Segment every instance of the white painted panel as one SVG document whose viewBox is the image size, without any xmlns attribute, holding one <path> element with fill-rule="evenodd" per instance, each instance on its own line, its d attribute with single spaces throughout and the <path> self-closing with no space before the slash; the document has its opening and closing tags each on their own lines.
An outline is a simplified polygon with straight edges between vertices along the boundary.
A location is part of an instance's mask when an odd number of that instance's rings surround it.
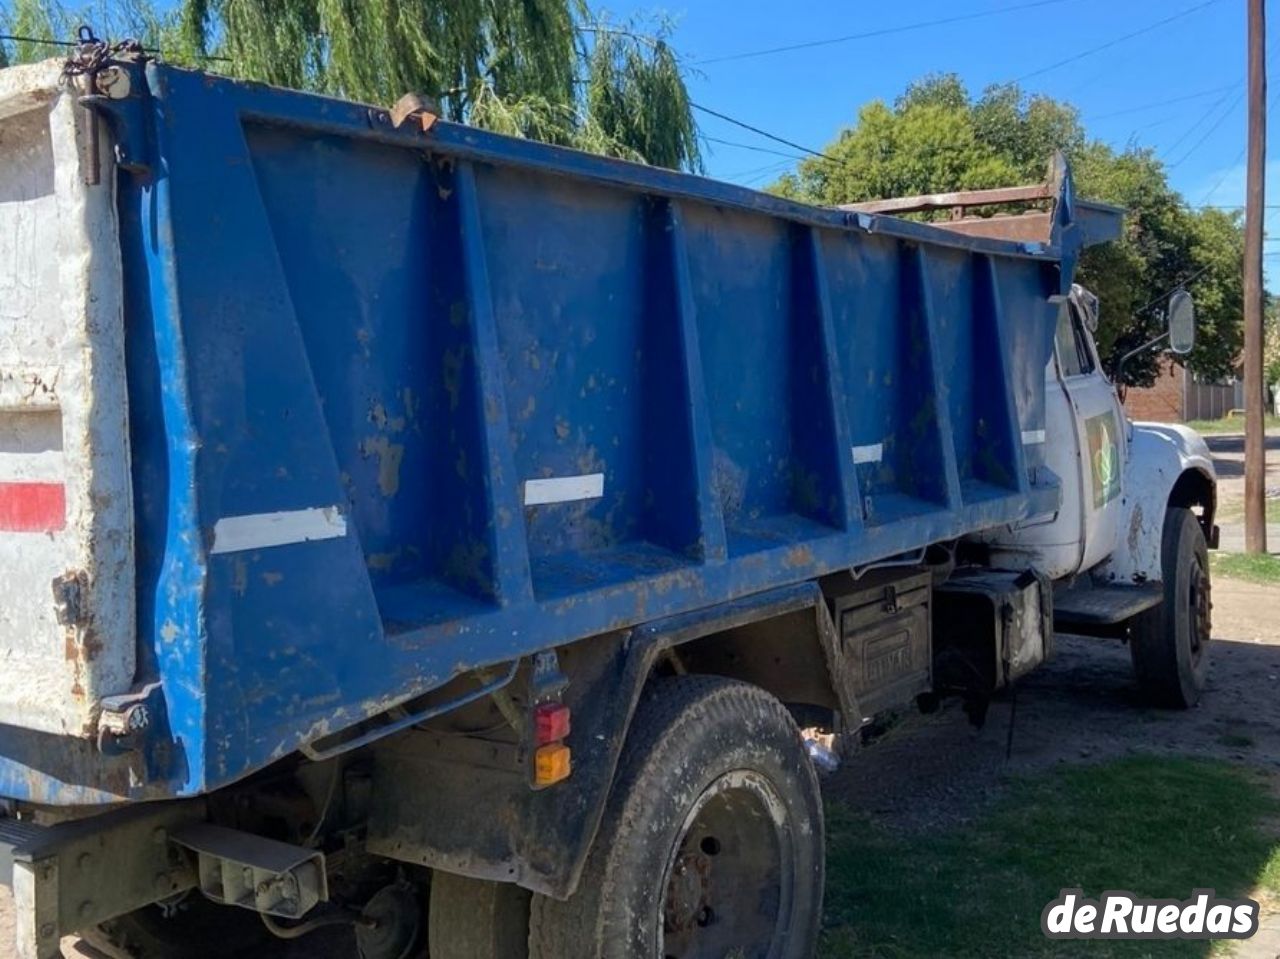
<svg viewBox="0 0 1280 959">
<path fill-rule="evenodd" d="M 347 532 L 347 522 L 337 506 L 225 517 L 215 523 L 212 554 L 232 553 L 344 537 Z"/>
<path fill-rule="evenodd" d="M 83 140 L 86 130 L 76 81 L 63 81 L 61 60 L 0 70 L 0 482 L 62 485 L 65 492 L 65 526 L 51 531 L 0 530 L 0 567 L 5 573 L 0 594 L 0 723 L 55 733 L 91 735 L 100 697 L 127 692 L 133 682 L 136 654 L 133 518 L 128 442 L 121 275 L 111 137 L 104 129 L 100 145 L 100 184 L 85 184 Z M 59 624 L 52 582 L 67 575 L 82 579 L 81 623 Z"/>
<path fill-rule="evenodd" d="M 581 475 L 527 480 L 525 484 L 524 504 L 528 506 L 567 502 L 599 498 L 603 496 L 604 480 L 604 473 L 594 473 Z"/>
</svg>

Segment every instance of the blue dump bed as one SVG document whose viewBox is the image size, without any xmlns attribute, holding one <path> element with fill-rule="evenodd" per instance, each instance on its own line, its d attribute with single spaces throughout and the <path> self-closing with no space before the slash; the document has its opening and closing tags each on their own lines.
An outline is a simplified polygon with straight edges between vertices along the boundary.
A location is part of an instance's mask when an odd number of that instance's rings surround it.
<svg viewBox="0 0 1280 959">
<path fill-rule="evenodd" d="M 153 706 L 145 754 L 115 756 L 88 738 L 0 727 L 0 795 L 62 803 L 201 794 L 472 671 L 569 642 L 915 550 L 1053 508 L 1058 481 L 1042 467 L 1045 377 L 1059 305 L 1087 237 L 1064 176 L 1042 241 L 995 240 L 886 216 L 815 208 L 703 179 L 413 117 L 397 128 L 385 112 L 327 98 L 235 82 L 154 64 L 132 65 L 129 97 L 101 104 L 121 164 L 101 171 L 115 180 L 128 385 L 127 447 L 132 469 L 132 534 L 136 547 L 136 635 L 99 637 L 102 644 L 137 642 L 134 689 Z"/>
</svg>

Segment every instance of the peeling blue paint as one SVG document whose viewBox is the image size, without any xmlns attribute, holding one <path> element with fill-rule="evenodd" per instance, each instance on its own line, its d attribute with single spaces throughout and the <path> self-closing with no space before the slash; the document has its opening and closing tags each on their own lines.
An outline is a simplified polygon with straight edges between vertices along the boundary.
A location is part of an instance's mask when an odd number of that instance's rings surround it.
<svg viewBox="0 0 1280 959">
<path fill-rule="evenodd" d="M 63 802 L 196 794 L 230 783 L 306 743 L 479 668 L 602 632 L 725 602 L 1022 518 L 1058 495 L 1056 482 L 1020 443 L 1023 431 L 1044 429 L 1044 378 L 1057 310 L 1049 298 L 1068 286 L 1082 235 L 1062 211 L 1046 248 L 946 233 L 922 223 L 812 208 L 711 181 L 439 123 L 429 133 L 392 127 L 365 107 L 150 64 L 136 85 L 147 90 L 151 176 L 120 174 L 139 575 L 141 681 L 161 680 L 166 704 L 165 748 L 148 752 L 143 771 L 87 756 L 68 770 L 48 770 L 0 735 L 0 795 Z M 347 535 L 229 554 L 209 552 L 218 520 L 331 507 L 340 509 Z M 524 507 L 525 480 L 603 473 L 602 496 Z M 878 447 L 881 454 L 855 463 L 853 447 Z"/>
</svg>

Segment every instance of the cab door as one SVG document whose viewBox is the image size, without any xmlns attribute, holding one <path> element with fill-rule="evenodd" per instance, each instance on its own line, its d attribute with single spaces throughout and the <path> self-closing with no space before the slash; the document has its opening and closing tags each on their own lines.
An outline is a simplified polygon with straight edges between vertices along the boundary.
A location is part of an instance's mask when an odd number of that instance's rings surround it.
<svg viewBox="0 0 1280 959">
<path fill-rule="evenodd" d="M 1070 405 L 1075 427 L 1080 475 L 1079 489 L 1081 497 L 1082 540 L 1079 570 L 1087 570 L 1110 555 L 1116 542 L 1120 522 L 1122 481 L 1126 451 L 1124 419 L 1114 388 L 1101 369 L 1090 330 L 1096 315 L 1096 302 L 1091 295 L 1077 287 L 1073 291 L 1059 321 L 1055 350 L 1063 389 Z"/>
</svg>

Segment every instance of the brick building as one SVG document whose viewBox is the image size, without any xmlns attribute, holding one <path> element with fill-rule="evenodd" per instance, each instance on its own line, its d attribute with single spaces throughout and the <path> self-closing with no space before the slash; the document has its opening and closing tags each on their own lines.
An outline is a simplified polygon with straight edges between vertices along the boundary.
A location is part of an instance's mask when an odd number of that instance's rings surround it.
<svg viewBox="0 0 1280 959">
<path fill-rule="evenodd" d="M 1161 360 L 1159 372 L 1153 386 L 1145 388 L 1131 388 L 1126 391 L 1124 404 L 1131 418 L 1141 421 L 1180 422 L 1204 419 L 1218 419 L 1243 406 L 1242 385 L 1237 379 L 1223 383 L 1201 383 L 1180 365 L 1166 357 Z"/>
</svg>

